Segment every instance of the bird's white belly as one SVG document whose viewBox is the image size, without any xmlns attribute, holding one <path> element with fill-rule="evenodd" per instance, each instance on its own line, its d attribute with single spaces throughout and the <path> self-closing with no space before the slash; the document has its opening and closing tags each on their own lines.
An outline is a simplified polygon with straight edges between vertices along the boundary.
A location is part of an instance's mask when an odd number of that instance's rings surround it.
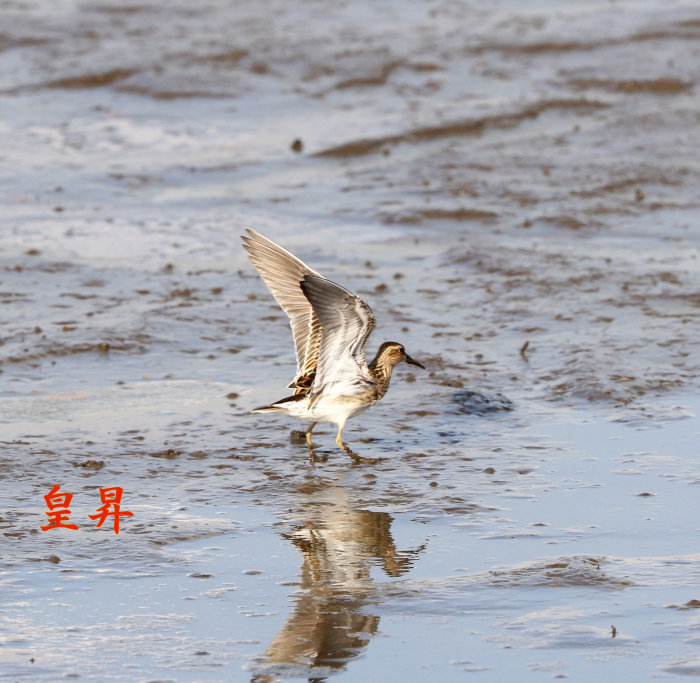
<svg viewBox="0 0 700 683">
<path fill-rule="evenodd" d="M 286 412 L 292 416 L 316 422 L 331 422 L 344 425 L 345 421 L 362 413 L 374 404 L 376 400 L 365 401 L 358 400 L 358 396 L 347 395 L 322 394 L 320 398 L 311 405 L 309 399 L 288 404 Z"/>
<path fill-rule="evenodd" d="M 341 423 L 366 411 L 374 403 L 367 403 L 361 404 L 357 402 L 345 401 L 333 398 L 326 400 L 320 399 L 317 405 L 312 406 L 313 418 L 316 421 L 325 421 L 337 423 Z"/>
</svg>

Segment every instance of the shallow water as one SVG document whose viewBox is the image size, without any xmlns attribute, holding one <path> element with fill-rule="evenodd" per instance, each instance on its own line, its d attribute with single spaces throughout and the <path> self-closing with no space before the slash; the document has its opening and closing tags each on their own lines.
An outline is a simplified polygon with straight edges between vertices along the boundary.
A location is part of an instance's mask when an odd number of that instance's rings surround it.
<svg viewBox="0 0 700 683">
<path fill-rule="evenodd" d="M 0 669 L 7 679 L 186 680 L 460 679 L 474 671 L 484 680 L 700 676 L 697 546 L 699 295 L 697 68 L 700 11 L 692 2 L 358 3 L 333 6 L 317 3 L 210 3 L 200 6 L 62 2 L 0 2 L 0 93 L 6 114 L 0 124 L 3 223 L 0 229 L 0 527 L 2 531 Z M 380 462 L 357 466 L 334 447 L 334 428 L 318 426 L 316 464 L 291 432 L 306 425 L 248 410 L 281 396 L 295 369 L 289 327 L 238 245 L 245 225 L 267 233 L 331 278 L 362 294 L 379 319 L 369 352 L 385 339 L 399 339 L 428 370 L 399 367 L 387 398 L 347 426 L 344 436 L 355 450 Z M 54 484 L 74 494 L 71 519 L 79 530 L 47 530 L 44 497 Z M 124 489 L 120 534 L 94 524 L 101 486 Z"/>
</svg>

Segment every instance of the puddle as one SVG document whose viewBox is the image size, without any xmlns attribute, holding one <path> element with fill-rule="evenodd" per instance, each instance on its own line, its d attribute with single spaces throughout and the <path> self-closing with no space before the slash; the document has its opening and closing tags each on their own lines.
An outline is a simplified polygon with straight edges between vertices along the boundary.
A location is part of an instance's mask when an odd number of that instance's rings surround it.
<svg viewBox="0 0 700 683">
<path fill-rule="evenodd" d="M 83 503 L 71 507 L 81 530 L 36 532 L 42 512 L 36 476 L 19 492 L 3 525 L 8 535 L 2 581 L 8 598 L 1 631 L 10 675 L 44 680 L 71 673 L 98 678 L 126 662 L 130 677 L 191 675 L 203 680 L 325 677 L 344 672 L 350 677 L 391 670 L 410 679 L 425 667 L 447 681 L 465 671 L 489 670 L 505 677 L 519 668 L 527 681 L 549 670 L 569 675 L 626 668 L 641 678 L 693 654 L 698 555 L 693 553 L 695 488 L 700 476 L 696 463 L 697 419 L 691 416 L 642 429 L 595 415 L 592 411 L 553 408 L 528 421 L 498 420 L 500 452 L 486 457 L 489 464 L 445 455 L 441 445 L 402 455 L 379 467 L 356 467 L 338 456 L 322 466 L 306 464 L 301 446 L 281 443 L 239 463 L 239 470 L 217 469 L 226 456 L 211 453 L 198 462 L 179 455 L 172 461 L 122 453 L 118 478 L 135 518 L 123 521 L 120 535 L 90 526 Z M 76 475 L 61 482 L 78 497 L 96 499 L 96 485 L 80 487 Z M 217 472 L 197 487 L 199 465 Z M 110 477 L 103 468 L 89 477 L 104 486 Z M 489 417 L 463 431 L 489 430 Z M 171 466 L 156 469 L 145 459 Z M 102 657 L 89 655 L 97 643 Z"/>
</svg>

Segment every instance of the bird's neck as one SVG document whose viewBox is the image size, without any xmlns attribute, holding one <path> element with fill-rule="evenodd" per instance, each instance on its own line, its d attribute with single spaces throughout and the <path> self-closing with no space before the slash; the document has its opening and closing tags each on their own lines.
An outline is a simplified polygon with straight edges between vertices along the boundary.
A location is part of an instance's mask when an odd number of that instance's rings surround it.
<svg viewBox="0 0 700 683">
<path fill-rule="evenodd" d="M 380 354 L 378 353 L 368 366 L 372 378 L 377 382 L 379 393 L 383 396 L 388 389 L 394 365 L 386 355 Z"/>
</svg>

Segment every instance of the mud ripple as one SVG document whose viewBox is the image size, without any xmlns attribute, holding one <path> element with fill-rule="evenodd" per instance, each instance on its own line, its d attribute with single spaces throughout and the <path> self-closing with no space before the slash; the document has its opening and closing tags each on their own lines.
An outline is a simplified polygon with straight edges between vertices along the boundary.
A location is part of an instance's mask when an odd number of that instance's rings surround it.
<svg viewBox="0 0 700 683">
<path fill-rule="evenodd" d="M 602 101 L 583 99 L 554 99 L 540 101 L 510 113 L 495 114 L 490 116 L 413 129 L 402 133 L 382 137 L 362 139 L 345 143 L 318 151 L 313 156 L 321 158 L 336 158 L 359 157 L 379 151 L 386 146 L 402 144 L 417 144 L 447 138 L 479 135 L 488 129 L 505 129 L 514 127 L 524 121 L 535 119 L 544 113 L 552 110 L 567 111 L 590 111 L 610 106 Z"/>
<path fill-rule="evenodd" d="M 630 579 L 612 576 L 605 570 L 606 560 L 600 557 L 576 556 L 553 559 L 526 565 L 521 565 L 501 570 L 492 570 L 489 574 L 493 585 L 501 588 L 529 586 L 563 587 L 584 586 L 598 586 L 602 588 L 619 589 L 635 585 Z"/>
</svg>

